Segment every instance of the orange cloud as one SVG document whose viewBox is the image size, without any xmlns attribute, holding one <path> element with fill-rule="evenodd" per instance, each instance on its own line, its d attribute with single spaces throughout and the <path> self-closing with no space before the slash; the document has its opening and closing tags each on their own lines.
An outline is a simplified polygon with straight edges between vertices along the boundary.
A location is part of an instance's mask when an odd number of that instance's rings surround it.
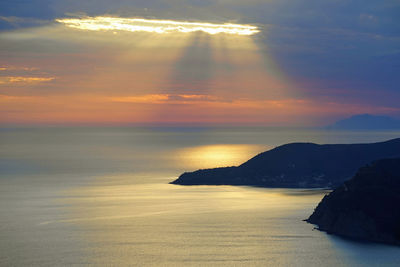
<svg viewBox="0 0 400 267">
<path fill-rule="evenodd" d="M 0 71 L 11 71 L 16 70 L 29 71 L 33 71 L 38 70 L 38 68 L 32 67 L 27 67 L 11 66 L 1 66 L 0 69 Z"/>
<path fill-rule="evenodd" d="M 216 96 L 206 95 L 196 95 L 174 94 L 147 94 L 149 95 L 132 96 L 110 97 L 108 100 L 115 102 L 135 103 L 154 104 L 178 103 L 182 104 L 186 103 L 201 102 L 218 101 L 218 98 Z"/>
<path fill-rule="evenodd" d="M 15 76 L 8 76 L 4 77 L 0 77 L 0 84 L 4 84 L 21 83 L 36 83 L 47 82 L 51 81 L 55 79 L 54 77 L 33 77 Z"/>
<path fill-rule="evenodd" d="M 115 102 L 135 103 L 145 103 L 152 104 L 163 103 L 167 100 L 168 100 L 169 95 L 157 94 L 152 94 L 148 95 L 134 96 L 114 97 L 110 97 L 109 100 Z"/>
</svg>

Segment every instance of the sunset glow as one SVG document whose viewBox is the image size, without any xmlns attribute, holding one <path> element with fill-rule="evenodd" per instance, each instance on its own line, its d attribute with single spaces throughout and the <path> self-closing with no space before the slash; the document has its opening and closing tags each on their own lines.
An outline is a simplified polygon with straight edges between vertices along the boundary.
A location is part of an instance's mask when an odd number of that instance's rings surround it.
<svg viewBox="0 0 400 267">
<path fill-rule="evenodd" d="M 283 25 L 277 26 L 255 18 L 232 14 L 217 16 L 210 10 L 203 16 L 190 12 L 183 14 L 171 12 L 148 14 L 144 11 L 120 13 L 109 11 L 100 13 L 74 12 L 55 15 L 47 24 L 37 22 L 36 26 L 0 32 L 0 45 L 2 49 L 0 69 L 0 100 L 2 104 L 0 122 L 7 123 L 128 124 L 174 124 L 206 125 L 210 124 L 247 125 L 299 125 L 306 126 L 323 125 L 350 114 L 375 113 L 399 116 L 398 90 L 377 91 L 375 82 L 347 81 L 343 74 L 329 78 L 326 62 L 335 57 L 318 44 L 308 44 L 309 40 L 298 43 L 291 37 L 294 33 L 299 41 L 304 38 L 304 32 Z M 14 17 L 8 17 L 7 22 L 24 23 Z M 321 59 L 325 62 L 315 66 Z M 350 54 L 343 58 L 350 60 Z M 382 77 L 375 81 L 385 81 Z"/>
</svg>

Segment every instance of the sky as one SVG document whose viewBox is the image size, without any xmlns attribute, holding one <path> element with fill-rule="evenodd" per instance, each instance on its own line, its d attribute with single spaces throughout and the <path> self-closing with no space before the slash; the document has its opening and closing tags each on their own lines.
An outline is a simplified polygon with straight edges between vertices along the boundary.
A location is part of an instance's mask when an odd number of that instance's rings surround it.
<svg viewBox="0 0 400 267">
<path fill-rule="evenodd" d="M 146 1 L 126 0 L 107 1 L 103 0 L 0 0 L 0 124 L 110 125 L 245 125 L 276 126 L 322 126 L 352 115 L 366 113 L 384 115 L 400 118 L 400 0 L 328 0 L 324 1 L 308 0 L 244 0 L 150 0 Z"/>
</svg>

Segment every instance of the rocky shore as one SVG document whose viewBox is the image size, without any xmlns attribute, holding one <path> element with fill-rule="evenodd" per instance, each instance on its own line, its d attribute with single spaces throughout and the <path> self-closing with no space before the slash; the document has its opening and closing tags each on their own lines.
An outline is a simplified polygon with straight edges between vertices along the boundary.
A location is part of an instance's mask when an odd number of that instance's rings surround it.
<svg viewBox="0 0 400 267">
<path fill-rule="evenodd" d="M 310 223 L 317 225 L 319 230 L 349 238 L 360 240 L 378 242 L 396 245 L 400 245 L 400 158 L 395 159 L 387 159 L 375 161 L 371 164 L 361 168 L 353 178 L 324 197 L 317 207 L 314 212 L 307 220 Z"/>
</svg>

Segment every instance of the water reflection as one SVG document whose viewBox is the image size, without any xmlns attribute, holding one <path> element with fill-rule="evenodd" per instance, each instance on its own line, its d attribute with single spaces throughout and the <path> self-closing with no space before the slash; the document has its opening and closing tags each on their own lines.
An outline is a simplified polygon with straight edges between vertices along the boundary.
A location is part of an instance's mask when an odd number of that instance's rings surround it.
<svg viewBox="0 0 400 267">
<path fill-rule="evenodd" d="M 378 133 L 373 132 L 357 133 L 347 132 L 297 131 L 240 129 L 188 130 L 177 129 L 99 128 L 43 128 L 31 129 L 0 130 L 0 225 L 0 266 L 67 266 L 80 265 L 121 266 L 126 265 L 149 266 L 267 266 L 311 266 L 400 265 L 400 248 L 376 245 L 366 246 L 335 238 L 317 230 L 312 230 L 314 226 L 301 221 L 309 216 L 326 191 L 270 189 L 249 187 L 212 186 L 196 186 L 188 187 L 167 184 L 184 171 L 220 166 L 237 165 L 253 156 L 274 146 L 293 141 L 334 142 L 354 142 L 379 141 L 399 136 L 398 132 Z M 240 145 L 247 142 L 252 145 Z"/>
<path fill-rule="evenodd" d="M 260 145 L 236 144 L 219 144 L 217 145 L 209 145 L 190 147 L 184 148 L 177 151 L 176 155 L 178 160 L 183 161 L 183 164 L 189 168 L 208 168 L 230 166 L 238 165 L 246 161 L 257 154 L 270 149 L 269 147 Z"/>
<path fill-rule="evenodd" d="M 226 186 L 181 186 L 159 183 L 139 184 L 135 177 L 125 176 L 122 177 L 107 177 L 95 184 L 65 192 L 68 199 L 63 199 L 72 207 L 68 215 L 68 219 L 47 222 L 39 227 L 47 227 L 51 225 L 70 225 L 82 229 L 82 234 L 90 245 L 89 251 L 92 256 L 91 261 L 99 264 L 106 263 L 120 265 L 136 264 L 141 265 L 185 266 L 190 265 L 200 266 L 205 265 L 241 265 L 264 266 L 268 261 L 279 264 L 298 262 L 298 257 L 303 258 L 304 265 L 309 262 L 299 249 L 304 241 L 313 246 L 318 245 L 306 240 L 317 239 L 311 226 L 301 221 L 313 208 L 318 201 L 322 198 L 323 194 L 310 194 L 300 196 L 284 192 L 299 191 L 294 189 L 290 190 Z M 126 180 L 121 184 L 109 184 L 109 179 Z M 289 255 L 282 257 L 283 251 L 290 251 Z"/>
<path fill-rule="evenodd" d="M 330 242 L 332 242 L 332 250 L 339 255 L 343 255 L 343 256 L 347 261 L 349 265 L 356 266 L 363 266 L 367 265 L 380 266 L 400 266 L 400 249 L 398 246 L 394 246 L 369 242 L 362 242 L 327 234 L 327 237 Z"/>
</svg>

